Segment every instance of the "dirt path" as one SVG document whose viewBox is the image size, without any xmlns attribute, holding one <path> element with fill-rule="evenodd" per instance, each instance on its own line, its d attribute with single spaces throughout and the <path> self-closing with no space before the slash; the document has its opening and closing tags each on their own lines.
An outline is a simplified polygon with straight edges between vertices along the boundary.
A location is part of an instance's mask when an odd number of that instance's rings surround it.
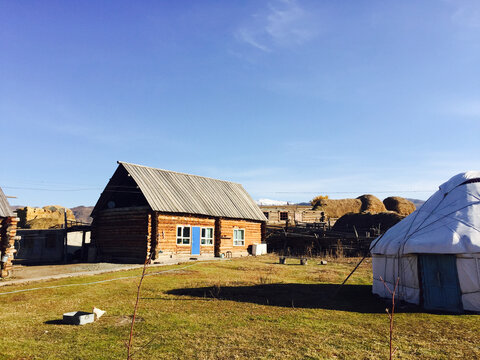
<svg viewBox="0 0 480 360">
<path fill-rule="evenodd" d="M 135 264 L 96 263 L 76 263 L 78 264 L 54 265 L 37 265 L 35 266 L 15 265 L 14 268 L 13 276 L 0 282 L 0 287 L 2 286 L 11 285 L 44 280 L 65 278 L 69 277 L 89 275 L 94 275 L 111 272 L 134 269 L 143 267 L 143 265 Z M 196 261 L 194 260 L 190 260 L 174 258 L 173 259 L 165 260 L 161 263 L 148 265 L 150 267 L 154 267 L 179 264 L 181 262 L 185 262 Z M 214 260 L 213 259 L 201 259 L 204 260 Z"/>
<path fill-rule="evenodd" d="M 14 269 L 13 276 L 6 282 L 13 280 L 41 278 L 63 274 L 100 271 L 114 271 L 132 268 L 131 264 L 98 263 L 76 263 L 78 264 L 54 265 L 44 265 L 28 266 L 16 265 Z"/>
</svg>

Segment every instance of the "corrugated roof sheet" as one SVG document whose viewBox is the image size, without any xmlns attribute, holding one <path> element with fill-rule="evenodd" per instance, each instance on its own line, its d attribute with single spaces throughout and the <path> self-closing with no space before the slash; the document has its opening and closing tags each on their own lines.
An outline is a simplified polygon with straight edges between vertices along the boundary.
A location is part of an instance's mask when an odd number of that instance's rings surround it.
<svg viewBox="0 0 480 360">
<path fill-rule="evenodd" d="M 1 188 L 0 189 L 0 217 L 9 217 L 14 216 L 6 197 L 3 192 Z"/>
<path fill-rule="evenodd" d="M 246 219 L 266 221 L 265 216 L 255 202 L 240 184 L 200 176 L 181 173 L 122 162 L 118 162 L 130 174 L 137 184 L 151 207 L 153 211 L 183 213 L 207 215 L 221 217 Z"/>
</svg>

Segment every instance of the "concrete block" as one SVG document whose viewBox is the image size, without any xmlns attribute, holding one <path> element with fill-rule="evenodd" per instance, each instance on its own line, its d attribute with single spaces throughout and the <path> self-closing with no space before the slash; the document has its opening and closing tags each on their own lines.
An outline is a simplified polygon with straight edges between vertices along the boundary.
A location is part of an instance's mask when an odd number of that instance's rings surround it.
<svg viewBox="0 0 480 360">
<path fill-rule="evenodd" d="M 257 256 L 265 254 L 267 254 L 267 245 L 266 243 L 262 243 L 260 244 L 253 244 L 252 247 L 252 255 Z"/>
<path fill-rule="evenodd" d="M 94 313 L 90 313 L 81 311 L 77 311 L 73 312 L 63 313 L 63 321 L 65 324 L 78 325 L 85 325 L 85 324 L 94 322 Z"/>
</svg>

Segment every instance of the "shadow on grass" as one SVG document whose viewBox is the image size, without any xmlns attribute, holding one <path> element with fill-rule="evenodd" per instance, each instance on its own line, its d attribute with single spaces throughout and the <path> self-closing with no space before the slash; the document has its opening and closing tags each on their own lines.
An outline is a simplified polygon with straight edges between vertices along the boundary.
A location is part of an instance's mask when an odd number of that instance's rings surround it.
<svg viewBox="0 0 480 360">
<path fill-rule="evenodd" d="M 49 320 L 44 322 L 44 324 L 51 325 L 66 325 L 63 321 L 63 319 L 57 319 L 53 320 Z"/>
<path fill-rule="evenodd" d="M 235 301 L 240 302 L 246 302 L 264 305 L 287 307 L 321 309 L 336 310 L 363 313 L 384 313 L 388 302 L 373 295 L 371 291 L 371 285 L 345 285 L 337 292 L 339 285 L 335 284 L 292 284 L 267 284 L 248 286 L 229 286 L 175 289 L 167 292 L 172 295 Z M 419 307 L 400 305 L 396 307 L 396 312 L 420 312 Z"/>
</svg>

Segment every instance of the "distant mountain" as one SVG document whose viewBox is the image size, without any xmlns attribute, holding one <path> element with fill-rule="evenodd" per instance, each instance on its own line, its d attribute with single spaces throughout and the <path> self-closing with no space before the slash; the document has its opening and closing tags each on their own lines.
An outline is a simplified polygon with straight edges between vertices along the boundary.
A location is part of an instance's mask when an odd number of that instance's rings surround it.
<svg viewBox="0 0 480 360">
<path fill-rule="evenodd" d="M 18 209 L 26 207 L 26 205 L 10 205 L 10 207 L 12 210 L 13 211 L 17 210 Z"/>
<path fill-rule="evenodd" d="M 260 200 L 256 201 L 257 205 L 275 206 L 288 205 L 289 203 L 285 201 L 281 201 L 268 199 L 258 199 Z"/>
<path fill-rule="evenodd" d="M 265 199 L 260 199 L 256 201 L 257 205 L 264 206 L 276 206 L 291 205 L 310 206 L 311 206 L 311 202 L 301 202 L 297 203 L 284 201 L 279 200 Z"/>
<path fill-rule="evenodd" d="M 92 206 L 78 206 L 70 209 L 74 212 L 74 214 L 77 221 L 79 221 L 90 224 L 92 221 L 92 217 L 91 219 L 90 215 L 94 207 Z"/>
<path fill-rule="evenodd" d="M 415 205 L 416 209 L 418 209 L 426 202 L 423 200 L 407 198 L 406 199 L 410 201 Z"/>
</svg>

